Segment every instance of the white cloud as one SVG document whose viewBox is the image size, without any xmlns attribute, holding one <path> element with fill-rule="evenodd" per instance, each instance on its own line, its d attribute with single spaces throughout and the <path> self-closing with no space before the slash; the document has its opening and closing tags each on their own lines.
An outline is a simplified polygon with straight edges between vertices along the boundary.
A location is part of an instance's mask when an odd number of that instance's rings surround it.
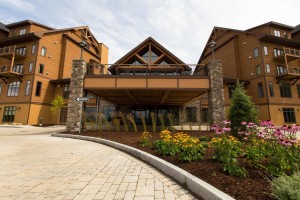
<svg viewBox="0 0 300 200">
<path fill-rule="evenodd" d="M 218 26 L 244 30 L 269 21 L 275 21 L 294 26 L 300 23 L 297 15 L 300 2 L 296 0 L 287 1 L 283 3 L 282 0 L 268 0 L 264 1 L 258 0 L 247 1 L 233 0 L 200 0 L 163 0 L 74 0 L 70 1 L 48 0 L 41 1 L 33 0 L 28 1 L 22 0 L 0 0 L 0 21 L 7 23 L 15 22 L 19 20 L 30 19 L 56 28 L 71 27 L 75 26 L 88 25 L 99 42 L 105 43 L 110 48 L 110 63 L 114 62 L 120 58 L 145 39 L 151 36 L 182 60 L 187 63 L 196 63 L 199 58 L 213 27 Z"/>
</svg>

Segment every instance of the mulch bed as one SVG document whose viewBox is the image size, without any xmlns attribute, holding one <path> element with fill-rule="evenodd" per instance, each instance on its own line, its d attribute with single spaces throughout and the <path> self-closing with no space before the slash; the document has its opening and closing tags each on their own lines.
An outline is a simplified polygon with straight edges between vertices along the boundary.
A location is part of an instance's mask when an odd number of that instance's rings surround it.
<svg viewBox="0 0 300 200">
<path fill-rule="evenodd" d="M 239 178 L 230 176 L 222 171 L 222 165 L 219 163 L 211 159 L 212 155 L 212 149 L 208 148 L 206 154 L 205 158 L 201 161 L 187 163 L 179 161 L 176 157 L 164 156 L 159 155 L 155 150 L 148 147 L 142 147 L 140 143 L 140 139 L 141 133 L 129 132 L 111 132 L 89 131 L 83 131 L 82 135 L 97 137 L 113 141 L 131 146 L 149 153 L 161 158 L 185 170 L 201 179 L 205 181 L 236 199 L 241 200 L 249 199 L 254 200 L 269 200 L 274 199 L 271 194 L 271 187 L 270 180 L 266 174 L 260 170 L 254 169 L 248 166 L 245 166 L 249 174 L 247 178 Z M 208 132 L 187 132 L 192 136 L 197 137 L 204 136 L 212 138 L 215 134 Z M 152 133 L 152 141 L 159 139 L 159 133 Z M 71 134 L 77 134 L 72 132 Z"/>
</svg>

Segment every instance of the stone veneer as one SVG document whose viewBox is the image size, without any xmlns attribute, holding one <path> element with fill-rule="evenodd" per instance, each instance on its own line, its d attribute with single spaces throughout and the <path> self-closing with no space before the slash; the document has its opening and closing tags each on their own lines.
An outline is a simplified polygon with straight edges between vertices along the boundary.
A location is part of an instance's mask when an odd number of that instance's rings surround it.
<svg viewBox="0 0 300 200">
<path fill-rule="evenodd" d="M 210 90 L 208 94 L 209 111 L 210 119 L 212 125 L 222 125 L 222 122 L 226 119 L 225 106 L 224 99 L 223 78 L 222 65 L 221 61 L 217 61 L 213 60 L 215 61 L 211 61 L 207 64 L 210 81 Z"/>
<path fill-rule="evenodd" d="M 84 76 L 86 73 L 86 61 L 82 60 L 73 60 L 73 64 L 71 77 L 70 86 L 70 92 L 68 106 L 66 129 L 69 131 L 78 131 L 80 128 L 80 119 L 82 112 L 82 103 L 77 101 L 76 102 L 76 98 L 84 96 L 83 95 L 83 88 Z"/>
</svg>

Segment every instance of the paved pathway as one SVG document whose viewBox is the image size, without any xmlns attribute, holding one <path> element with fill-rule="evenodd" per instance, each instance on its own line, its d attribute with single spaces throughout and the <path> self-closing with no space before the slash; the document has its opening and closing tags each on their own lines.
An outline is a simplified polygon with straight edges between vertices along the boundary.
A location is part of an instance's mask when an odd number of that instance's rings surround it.
<svg viewBox="0 0 300 200">
<path fill-rule="evenodd" d="M 37 134 L 39 132 L 46 132 L 54 130 L 50 128 L 6 128 L 0 126 L 0 199 L 110 199 L 195 199 L 192 195 L 169 178 L 150 166 L 140 161 L 129 155 L 109 147 L 103 145 L 90 142 L 63 138 L 51 137 L 49 133 Z M 57 127 L 56 130 L 62 129 Z"/>
</svg>

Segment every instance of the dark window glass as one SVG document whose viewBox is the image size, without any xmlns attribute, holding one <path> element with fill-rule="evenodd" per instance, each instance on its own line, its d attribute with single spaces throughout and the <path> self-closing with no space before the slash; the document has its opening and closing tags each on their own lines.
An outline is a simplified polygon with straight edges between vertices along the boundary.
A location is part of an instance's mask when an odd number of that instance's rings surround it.
<svg viewBox="0 0 300 200">
<path fill-rule="evenodd" d="M 286 67 L 282 66 L 276 66 L 277 74 L 278 75 L 283 75 L 287 74 L 287 72 Z"/>
<path fill-rule="evenodd" d="M 229 94 L 229 98 L 231 98 L 235 89 L 236 85 L 234 84 L 229 84 L 228 87 Z"/>
<path fill-rule="evenodd" d="M 16 107 L 14 106 L 9 106 L 4 108 L 4 112 L 2 122 L 14 122 L 15 115 L 16 111 Z"/>
<path fill-rule="evenodd" d="M 271 81 L 268 82 L 268 83 L 270 95 L 272 97 L 274 97 L 274 92 L 273 85 Z"/>
<path fill-rule="evenodd" d="M 201 122 L 208 122 L 208 108 L 202 108 L 201 111 L 202 109 L 201 116 Z"/>
<path fill-rule="evenodd" d="M 4 84 L 0 83 L 0 96 L 2 92 L 2 87 L 3 85 Z"/>
<path fill-rule="evenodd" d="M 292 98 L 292 96 L 291 87 L 289 83 L 279 83 L 280 91 L 280 93 L 281 97 L 285 97 Z"/>
<path fill-rule="evenodd" d="M 274 48 L 273 53 L 274 53 L 274 57 L 276 57 L 283 56 L 284 52 L 283 54 L 283 49 L 278 49 Z"/>
<path fill-rule="evenodd" d="M 300 98 L 300 85 L 297 85 L 298 98 Z M 1 92 L 0 91 L 0 93 L 1 93 Z"/>
<path fill-rule="evenodd" d="M 256 75 L 260 75 L 261 74 L 261 70 L 260 65 L 257 65 L 256 68 Z"/>
<path fill-rule="evenodd" d="M 262 83 L 258 83 L 257 85 L 258 89 L 258 95 L 260 98 L 264 97 L 263 86 L 263 84 Z"/>
<path fill-rule="evenodd" d="M 37 81 L 36 90 L 35 96 L 40 96 L 41 94 L 42 82 Z"/>
<path fill-rule="evenodd" d="M 63 94 L 63 98 L 67 98 L 65 99 L 69 98 L 69 95 L 70 91 L 69 93 L 70 85 L 69 84 L 65 84 L 64 87 Z"/>
<path fill-rule="evenodd" d="M 294 108 L 283 108 L 283 112 L 284 120 L 285 123 L 296 123 L 296 119 L 295 115 Z"/>
<path fill-rule="evenodd" d="M 104 106 L 103 111 L 103 113 L 105 117 L 108 121 L 111 121 L 113 112 L 115 111 L 115 107 L 113 106 Z"/>
<path fill-rule="evenodd" d="M 196 107 L 186 107 L 186 122 L 197 122 L 196 111 Z"/>
<path fill-rule="evenodd" d="M 62 107 L 60 113 L 61 111 L 60 116 L 60 123 L 66 123 L 67 119 L 67 114 L 68 108 L 66 107 Z"/>
<path fill-rule="evenodd" d="M 39 70 L 38 73 L 43 74 L 44 70 L 44 64 L 40 64 L 39 66 Z"/>
</svg>

